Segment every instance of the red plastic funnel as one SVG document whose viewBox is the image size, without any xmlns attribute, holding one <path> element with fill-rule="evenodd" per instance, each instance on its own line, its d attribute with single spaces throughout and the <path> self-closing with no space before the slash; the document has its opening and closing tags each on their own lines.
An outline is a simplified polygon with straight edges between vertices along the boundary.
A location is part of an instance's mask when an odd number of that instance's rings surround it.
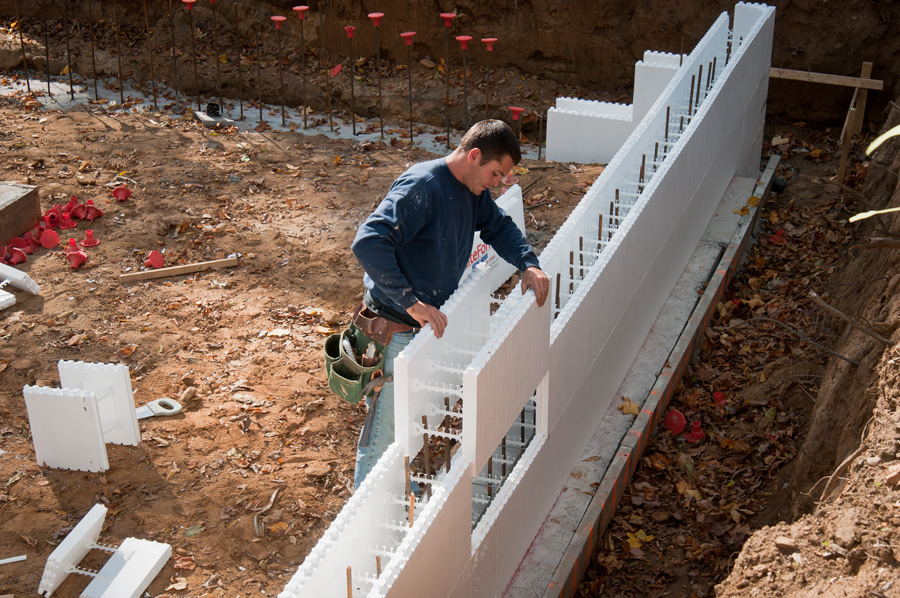
<svg viewBox="0 0 900 598">
<path fill-rule="evenodd" d="M 69 214 L 72 219 L 85 219 L 85 214 L 86 204 L 76 203 L 72 208 Z"/>
<path fill-rule="evenodd" d="M 192 10 L 193 7 L 196 1 L 197 0 L 182 0 L 188 10 Z"/>
<path fill-rule="evenodd" d="M 99 245 L 100 241 L 93 236 L 93 229 L 89 229 L 85 231 L 85 238 L 79 243 L 83 247 L 93 247 Z"/>
<path fill-rule="evenodd" d="M 416 34 L 416 32 L 404 32 L 399 35 L 402 37 L 406 40 L 406 45 L 411 47 L 412 43 L 412 39 Z"/>
<path fill-rule="evenodd" d="M 71 214 L 68 212 L 63 214 L 62 220 L 58 226 L 61 229 L 71 229 L 76 227 L 77 223 L 71 218 Z"/>
<path fill-rule="evenodd" d="M 282 29 L 283 24 L 287 17 L 279 15 L 275 15 L 270 17 L 274 23 L 277 30 Z"/>
<path fill-rule="evenodd" d="M 456 37 L 456 40 L 460 42 L 461 48 L 463 50 L 467 50 L 468 46 L 468 42 L 472 41 L 472 36 L 466 35 L 461 35 Z"/>
<path fill-rule="evenodd" d="M 309 10 L 309 7 L 305 5 L 300 5 L 298 6 L 294 6 L 293 9 L 297 14 L 298 18 L 301 20 L 305 19 L 306 11 Z"/>
<path fill-rule="evenodd" d="M 493 44 L 499 40 L 496 38 L 482 38 L 481 41 L 486 44 L 486 50 L 490 53 L 493 49 Z"/>
<path fill-rule="evenodd" d="M 152 250 L 149 255 L 147 260 L 145 260 L 144 265 L 149 268 L 153 268 L 156 269 L 164 267 L 164 259 L 161 253 L 156 250 Z"/>
<path fill-rule="evenodd" d="M 129 188 L 125 185 L 121 185 L 116 187 L 112 190 L 112 194 L 118 202 L 124 202 L 131 196 L 131 192 Z"/>
<path fill-rule="evenodd" d="M 723 393 L 719 391 L 716 391 L 713 396 L 716 406 L 720 407 L 724 407 L 726 403 L 726 400 Z"/>
<path fill-rule="evenodd" d="M 88 257 L 85 251 L 77 250 L 69 253 L 66 256 L 70 263 L 70 268 L 77 269 L 81 266 L 87 261 Z"/>
<path fill-rule="evenodd" d="M 380 20 L 384 17 L 384 13 L 378 12 L 368 13 L 368 18 L 372 19 L 374 27 L 380 27 Z"/>
<path fill-rule="evenodd" d="M 692 421 L 691 431 L 687 432 L 685 436 L 687 441 L 691 443 L 695 443 L 701 441 L 705 436 L 705 432 L 702 430 L 700 421 Z"/>
<path fill-rule="evenodd" d="M 512 113 L 513 117 L 514 122 L 515 121 L 519 120 L 519 118 L 522 112 L 524 112 L 524 108 L 514 106 L 510 106 L 509 109 Z"/>
<path fill-rule="evenodd" d="M 680 411 L 672 409 L 674 410 L 669 411 L 664 418 L 664 426 L 673 434 L 679 434 L 684 430 L 686 423 L 686 418 Z"/>
<path fill-rule="evenodd" d="M 7 250 L 9 255 L 8 260 L 8 265 L 16 265 L 27 261 L 27 257 L 24 251 L 20 248 L 9 246 L 8 245 Z"/>
<path fill-rule="evenodd" d="M 74 195 L 70 197 L 69 202 L 61 209 L 63 214 L 70 213 L 73 208 L 78 204 L 78 198 Z"/>
<path fill-rule="evenodd" d="M 94 204 L 92 200 L 87 200 L 85 208 L 85 212 L 84 219 L 91 221 L 98 218 L 103 216 L 103 211 L 97 208 Z"/>
<path fill-rule="evenodd" d="M 68 238 L 67 245 L 63 253 L 67 254 L 72 252 L 79 251 L 79 249 L 74 238 Z"/>
<path fill-rule="evenodd" d="M 457 16 L 455 13 L 441 13 L 440 16 L 444 21 L 445 26 L 449 28 L 452 24 L 453 19 Z"/>
<path fill-rule="evenodd" d="M 348 37 L 352 39 L 354 35 L 355 30 L 355 26 L 345 26 L 344 28 L 347 33 Z"/>
</svg>

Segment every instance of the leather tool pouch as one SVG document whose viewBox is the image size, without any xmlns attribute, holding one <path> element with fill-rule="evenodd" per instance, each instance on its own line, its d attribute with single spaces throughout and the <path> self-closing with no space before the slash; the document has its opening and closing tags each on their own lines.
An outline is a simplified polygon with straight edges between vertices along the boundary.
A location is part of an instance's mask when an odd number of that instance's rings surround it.
<svg viewBox="0 0 900 598">
<path fill-rule="evenodd" d="M 364 334 L 354 323 L 348 328 L 327 338 L 324 345 L 324 358 L 329 387 L 332 392 L 351 403 L 357 403 L 364 398 L 363 390 L 370 381 L 373 374 L 383 368 L 385 345 L 380 343 Z M 374 357 L 364 357 L 371 344 L 374 348 Z M 348 344 L 352 355 L 348 351 Z"/>
</svg>

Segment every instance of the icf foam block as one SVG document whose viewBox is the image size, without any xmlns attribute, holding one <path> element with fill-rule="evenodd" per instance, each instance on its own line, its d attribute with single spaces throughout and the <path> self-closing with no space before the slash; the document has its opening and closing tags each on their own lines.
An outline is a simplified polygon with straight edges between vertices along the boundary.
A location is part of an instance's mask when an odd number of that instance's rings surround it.
<svg viewBox="0 0 900 598">
<path fill-rule="evenodd" d="M 463 444 L 464 453 L 475 465 L 476 473 L 492 454 L 537 388 L 548 370 L 549 352 L 550 305 L 538 307 L 534 294 L 530 293 L 517 301 L 501 328 L 482 349 L 470 365 L 464 376 L 465 394 L 463 404 L 463 414 L 465 437 Z M 498 311 L 495 318 L 502 316 Z"/>
<path fill-rule="evenodd" d="M 80 595 L 80 598 L 138 598 L 163 568 L 170 557 L 172 552 L 171 545 L 137 538 L 126 538 L 100 570 L 95 578 Z"/>
<path fill-rule="evenodd" d="M 79 389 L 92 392 L 97 398 L 103 432 L 104 442 L 127 445 L 138 445 L 140 441 L 140 433 L 137 421 L 129 370 L 127 366 L 122 364 L 89 363 L 77 361 L 60 361 L 58 364 L 61 386 L 67 389 Z"/>
<path fill-rule="evenodd" d="M 58 587 L 66 577 L 72 568 L 76 566 L 89 552 L 99 537 L 107 511 L 106 507 L 100 504 L 96 504 L 92 508 L 53 551 L 47 560 L 38 590 L 38 594 L 46 597 L 51 595 Z"/>
<path fill-rule="evenodd" d="M 489 271 L 487 284 L 495 289 L 505 282 L 514 272 L 516 268 L 501 259 L 494 249 L 482 241 L 480 235 L 476 233 L 473 244 L 473 250 L 469 262 L 460 282 L 465 281 L 476 269 Z M 522 190 L 518 184 L 511 187 L 496 200 L 497 205 L 511 218 L 524 235 L 526 231 Z"/>
<path fill-rule="evenodd" d="M 23 392 L 38 464 L 46 467 L 100 472 L 108 470 L 109 466 L 101 424 L 97 398 L 92 391 L 25 386 Z"/>
</svg>

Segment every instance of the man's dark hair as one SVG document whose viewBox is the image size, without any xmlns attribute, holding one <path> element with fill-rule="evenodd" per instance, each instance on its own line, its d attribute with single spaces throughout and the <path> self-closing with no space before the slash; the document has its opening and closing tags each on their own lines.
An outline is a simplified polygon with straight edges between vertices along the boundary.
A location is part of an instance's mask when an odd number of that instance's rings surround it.
<svg viewBox="0 0 900 598">
<path fill-rule="evenodd" d="M 459 148 L 467 153 L 473 149 L 481 149 L 481 164 L 496 160 L 500 160 L 505 156 L 511 156 L 515 165 L 521 161 L 521 150 L 515 134 L 507 124 L 500 120 L 483 120 L 473 125 L 466 133 L 460 143 Z"/>
</svg>

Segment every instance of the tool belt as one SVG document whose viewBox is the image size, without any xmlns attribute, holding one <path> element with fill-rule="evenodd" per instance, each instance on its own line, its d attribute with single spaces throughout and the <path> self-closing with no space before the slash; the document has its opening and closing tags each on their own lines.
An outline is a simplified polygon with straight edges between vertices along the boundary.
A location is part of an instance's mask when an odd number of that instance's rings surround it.
<svg viewBox="0 0 900 598">
<path fill-rule="evenodd" d="M 349 327 L 327 338 L 324 345 L 324 360 L 329 387 L 332 392 L 351 403 L 357 403 L 372 391 L 371 379 L 383 376 L 384 350 L 394 333 L 417 330 L 407 325 L 390 321 L 377 315 L 361 303 L 355 312 Z"/>
</svg>

